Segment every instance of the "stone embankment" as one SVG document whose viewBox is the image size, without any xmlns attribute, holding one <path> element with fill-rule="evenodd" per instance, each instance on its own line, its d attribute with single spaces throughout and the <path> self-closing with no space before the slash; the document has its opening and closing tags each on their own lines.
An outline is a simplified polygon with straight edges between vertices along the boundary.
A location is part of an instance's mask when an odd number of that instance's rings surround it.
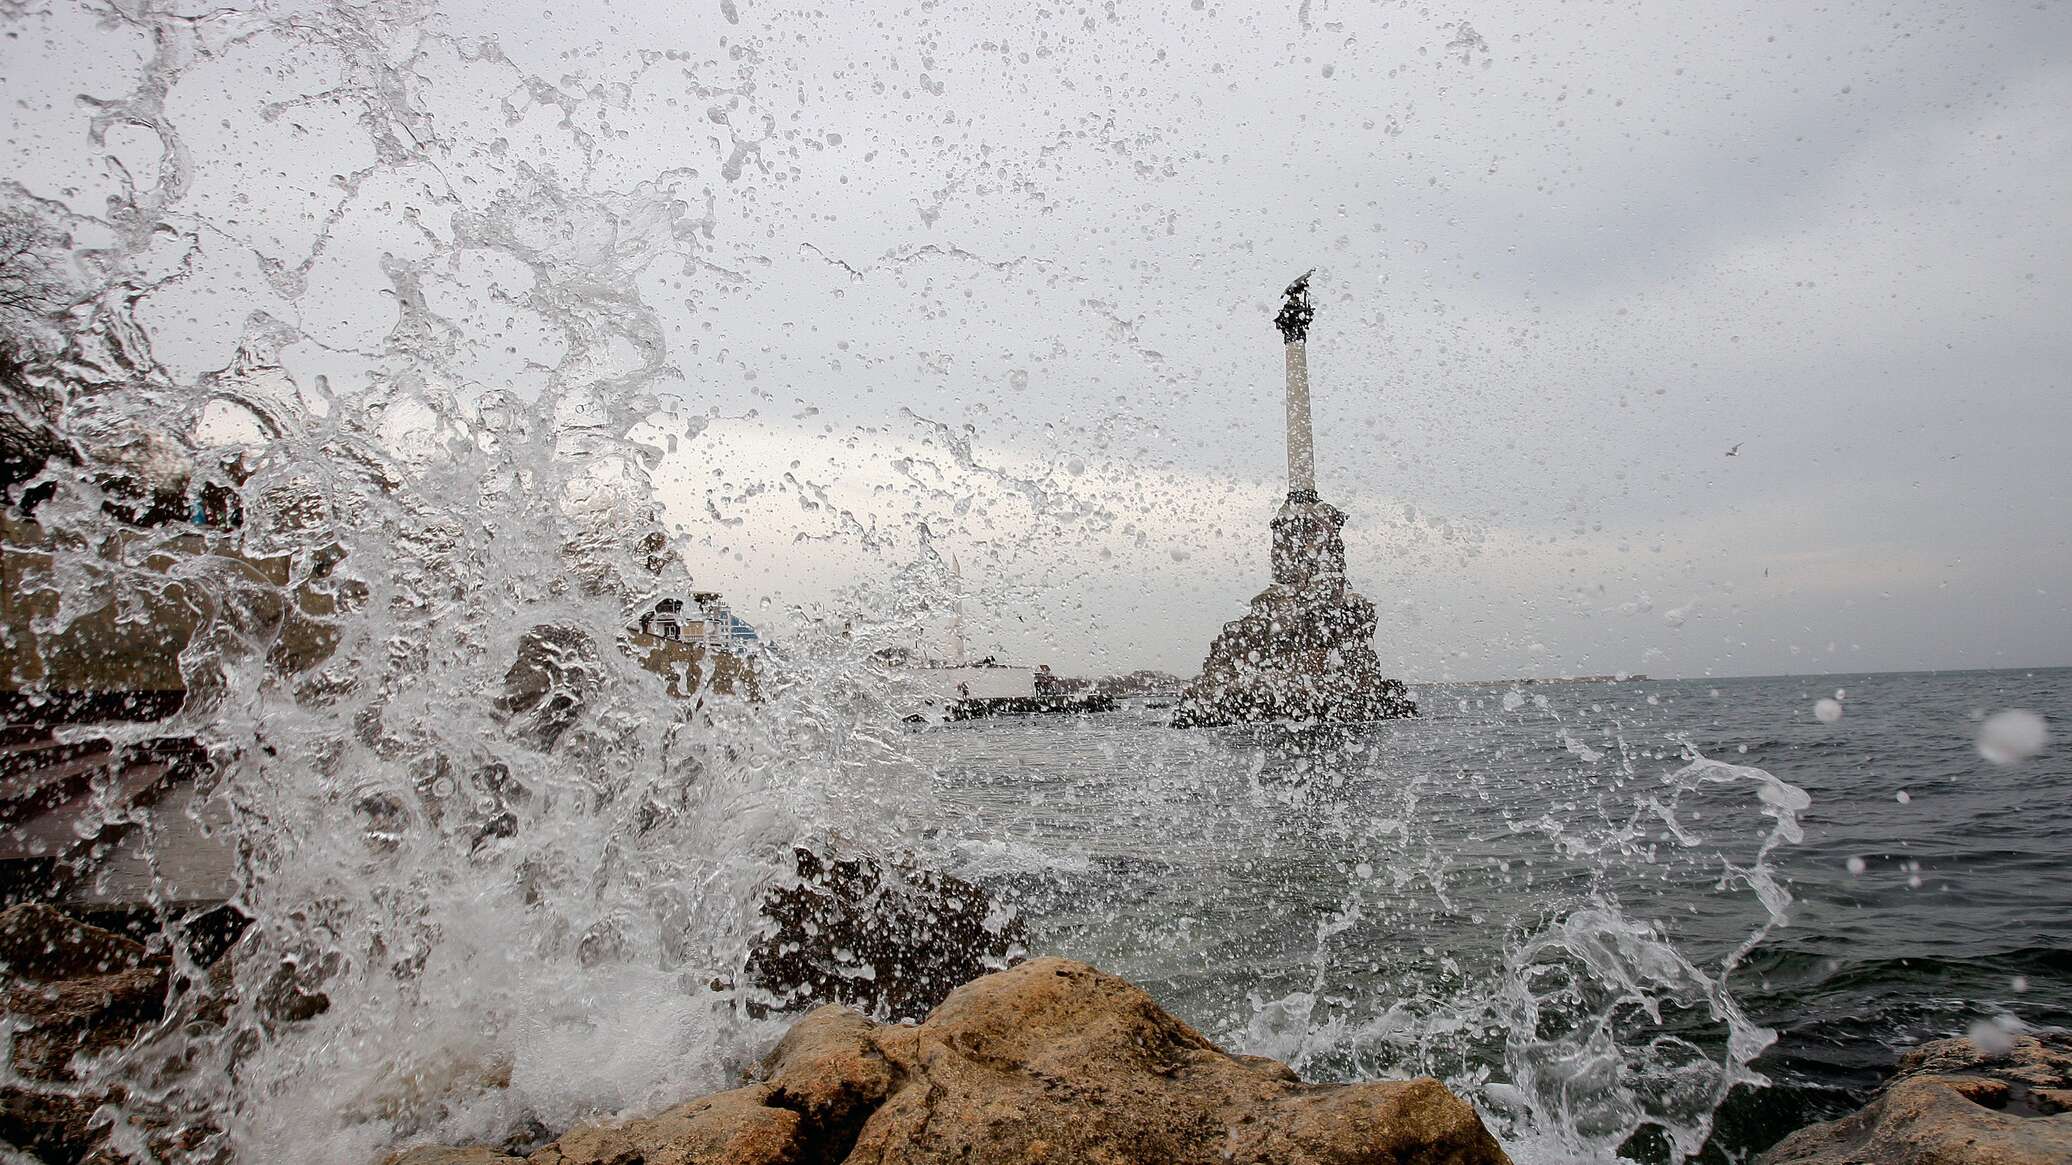
<svg viewBox="0 0 2072 1165">
<path fill-rule="evenodd" d="M 1894 1077 L 1862 1110 L 1841 1119 L 1807 1127 L 1790 1135 L 1760 1158 L 1761 1165 L 2065 1165 L 2072 1162 L 2072 1034 L 1936 1040 L 1902 1055 Z"/>
<path fill-rule="evenodd" d="M 960 986 L 919 1025 L 878 1024 L 838 1005 L 819 1008 L 794 1025 L 749 1084 L 689 1102 L 649 1119 L 574 1129 L 524 1159 L 530 1165 L 787 1165 L 1084 1162 L 1205 1165 L 1235 1162 L 1325 1165 L 1503 1165 L 1508 1159 L 1470 1106 L 1433 1079 L 1340 1085 L 1304 1083 L 1278 1061 L 1226 1054 L 1130 983 L 1079 962 L 1043 957 Z M 426 1146 L 393 1155 L 389 1165 L 511 1165 L 520 1160 L 483 1149 Z"/>
</svg>

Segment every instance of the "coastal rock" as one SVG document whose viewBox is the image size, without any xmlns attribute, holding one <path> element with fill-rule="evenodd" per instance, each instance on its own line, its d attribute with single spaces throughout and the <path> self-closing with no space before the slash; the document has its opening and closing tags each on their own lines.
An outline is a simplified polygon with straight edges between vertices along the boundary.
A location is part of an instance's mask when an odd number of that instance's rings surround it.
<svg viewBox="0 0 2072 1165">
<path fill-rule="evenodd" d="M 585 709 L 592 703 L 602 682 L 602 667 L 595 641 L 579 630 L 551 624 L 538 624 L 521 636 L 515 658 L 505 676 L 499 707 L 511 716 L 518 731 L 542 749 L 549 748 L 580 719 Z"/>
<path fill-rule="evenodd" d="M 0 962 L 8 973 L 0 1004 L 13 1026 L 7 1060 L 19 1077 L 58 1083 L 73 1079 L 70 1063 L 76 1055 L 95 1055 L 125 1043 L 162 1014 L 169 970 L 163 959 L 147 959 L 143 945 L 41 905 L 20 904 L 0 914 Z"/>
<path fill-rule="evenodd" d="M 823 1006 L 795 1024 L 764 1064 L 760 1081 L 638 1121 L 577 1129 L 528 1158 L 532 1165 L 618 1165 L 638 1161 L 693 1165 L 786 1165 L 1092 1162 L 1224 1165 L 1228 1162 L 1298 1162 L 1315 1165 L 1509 1165 L 1472 1108 L 1434 1079 L 1338 1085 L 1302 1083 L 1284 1064 L 1224 1053 L 1133 985 L 1082 963 L 1043 957 L 964 985 L 918 1026 L 877 1024 L 843 1007 Z"/>
<path fill-rule="evenodd" d="M 94 1056 L 121 1046 L 162 1015 L 167 986 L 167 967 L 156 964 L 113 973 L 38 983 L 12 984 L 0 996 L 0 1004 L 15 1025 L 8 1056 L 15 1071 L 28 1079 L 57 1082 L 74 1079 L 71 1063 L 75 1056 Z"/>
<path fill-rule="evenodd" d="M 510 1156 L 485 1147 L 472 1147 L 458 1148 L 439 1146 L 423 1146 L 391 1155 L 382 1165 L 516 1165 L 523 1159 Z"/>
<path fill-rule="evenodd" d="M 103 1085 L 79 1068 L 79 1061 L 114 1052 L 169 1022 L 210 1026 L 222 1024 L 238 990 L 226 952 L 240 928 L 225 911 L 188 920 L 176 937 L 207 971 L 199 980 L 184 980 L 175 992 L 170 959 L 134 941 L 42 904 L 21 904 L 0 913 L 0 1015 L 11 1028 L 5 1050 L 9 1078 L 0 1089 L 0 1148 L 16 1147 L 54 1165 L 117 1165 L 104 1145 L 106 1116 L 95 1120 L 103 1105 L 124 1099 L 123 1085 Z M 328 1001 L 306 991 L 296 968 L 284 963 L 260 988 L 253 1000 L 256 1014 L 267 1023 L 293 1022 L 321 1012 Z M 168 1146 L 150 1159 L 183 1159 L 187 1140 L 208 1135 L 206 1121 L 178 1119 L 174 1112 L 132 1113 L 126 1118 L 155 1144 Z"/>
<path fill-rule="evenodd" d="M 0 912 L 0 970 L 17 979 L 45 982 L 78 976 L 106 974 L 135 968 L 145 961 L 146 950 L 139 942 L 74 919 L 60 910 L 38 903 L 22 903 Z"/>
<path fill-rule="evenodd" d="M 1895 1076 L 1872 1102 L 1852 1115 L 1794 1132 L 1760 1158 L 1762 1165 L 2058 1165 L 2072 1161 L 2072 1038 L 2061 1033 L 2047 1036 L 2011 1036 L 1998 1040 L 1949 1039 L 1932 1042 L 1901 1056 Z"/>
<path fill-rule="evenodd" d="M 669 1162 L 673 1165 L 809 1165 L 824 1159 L 803 1155 L 807 1140 L 800 1115 L 773 1102 L 774 1090 L 767 1086 L 753 1086 L 712 1095 L 667 1111 L 657 1117 L 614 1126 L 594 1126 L 577 1129 L 527 1158 L 529 1165 L 624 1165 L 635 1162 Z"/>
<path fill-rule="evenodd" d="M 0 967 L 6 978 L 0 993 L 0 1013 L 12 1027 L 5 1058 L 14 1078 L 0 1090 L 0 1144 L 20 1147 L 47 1161 L 70 1162 L 84 1159 L 101 1141 L 102 1131 L 92 1120 L 107 1094 L 78 1086 L 74 1057 L 98 1055 L 124 1045 L 163 1014 L 169 968 L 163 959 L 151 959 L 143 945 L 40 904 L 19 904 L 0 913 Z"/>
<path fill-rule="evenodd" d="M 794 852 L 797 881 L 772 889 L 763 899 L 761 912 L 768 925 L 749 953 L 746 970 L 749 982 L 769 994 L 768 1010 L 787 1011 L 809 1004 L 840 1003 L 881 1018 L 919 1020 L 960 985 L 1022 959 L 1029 941 L 1023 920 L 1001 909 L 983 889 L 950 875 L 917 866 L 910 857 L 884 861 L 868 855 L 837 856 L 800 847 Z"/>
<path fill-rule="evenodd" d="M 104 1133 L 92 1121 L 104 1098 L 101 1094 L 74 1095 L 66 1092 L 35 1090 L 9 1085 L 0 1087 L 0 1149 L 17 1148 L 31 1155 L 29 1159 L 67 1164 L 81 1160 L 99 1144 Z"/>
</svg>

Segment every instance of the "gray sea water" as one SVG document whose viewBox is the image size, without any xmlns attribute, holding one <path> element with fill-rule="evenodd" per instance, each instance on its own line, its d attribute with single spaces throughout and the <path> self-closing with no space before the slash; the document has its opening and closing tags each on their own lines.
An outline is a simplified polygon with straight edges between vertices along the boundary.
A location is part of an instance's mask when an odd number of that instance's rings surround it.
<svg viewBox="0 0 2072 1165">
<path fill-rule="evenodd" d="M 1144 700 L 1114 714 L 969 723 L 919 732 L 913 746 L 932 768 L 937 818 L 926 827 L 975 876 L 1027 911 L 1040 949 L 1086 959 L 1131 977 L 1224 1045 L 1287 1059 L 1314 1078 L 1355 1078 L 1428 1071 L 1472 1092 L 1519 1137 L 1557 1127 L 1569 1141 L 1534 1156 L 1617 1148 L 1645 1160 L 1704 1145 L 1709 1159 L 1739 1159 L 1797 1127 L 1858 1105 L 1905 1046 L 1989 1024 L 2072 1025 L 2072 880 L 2064 876 L 2072 814 L 2072 753 L 2059 746 L 2016 765 L 1990 764 L 1976 748 L 1981 717 L 2011 707 L 2041 713 L 2059 734 L 2072 719 L 2072 669 L 1426 687 L 1423 717 L 1330 734 L 1170 730 Z M 1816 702 L 1839 697 L 1840 719 L 1816 718 Z M 1756 1049 L 1747 1075 L 1720 1065 Z"/>
</svg>

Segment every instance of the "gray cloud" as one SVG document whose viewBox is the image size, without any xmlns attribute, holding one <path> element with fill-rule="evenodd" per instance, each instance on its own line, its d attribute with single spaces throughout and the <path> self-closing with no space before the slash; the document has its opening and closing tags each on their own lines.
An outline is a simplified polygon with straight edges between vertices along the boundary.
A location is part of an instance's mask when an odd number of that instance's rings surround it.
<svg viewBox="0 0 2072 1165">
<path fill-rule="evenodd" d="M 2061 6 L 1897 4 L 1802 7 L 1471 4 L 1439 9 L 1318 2 L 1308 10 L 1228 4 L 1000 12 L 988 5 L 844 6 L 811 16 L 766 5 L 659 5 L 577 21 L 490 4 L 444 6 L 420 26 L 313 8 L 303 40 L 225 17 L 168 101 L 197 175 L 170 218 L 201 241 L 195 276 L 145 304 L 162 355 L 188 376 L 225 364 L 251 310 L 298 323 L 313 339 L 285 354 L 296 376 L 365 384 L 398 317 L 385 262 L 417 263 L 430 309 L 453 325 L 445 375 L 467 390 L 544 387 L 567 348 L 503 243 L 451 252 L 473 216 L 519 201 L 569 248 L 653 239 L 633 281 L 667 351 L 655 388 L 727 420 L 685 445 L 662 481 L 701 575 L 744 601 L 828 603 L 845 584 L 889 576 L 922 522 L 978 569 L 975 630 L 1071 667 L 1193 666 L 1213 631 L 1265 580 L 1264 528 L 1281 472 L 1272 294 L 1293 271 L 1322 266 L 1315 351 L 1323 488 L 1348 507 L 1355 582 L 1382 604 L 1384 654 L 1414 677 L 1629 668 L 1669 674 L 2071 661 L 2066 316 L 2072 233 L 2072 20 Z M 0 58 L 17 111 L 4 149 L 25 185 L 97 215 L 115 184 L 74 98 L 121 94 L 150 44 L 140 29 L 61 5 L 17 18 Z M 873 543 L 800 500 L 866 476 L 877 483 L 850 503 Z M 885 464 L 837 464 L 826 443 L 854 439 Z M 140 173 L 157 146 L 132 136 L 109 146 Z M 946 425 L 980 473 L 919 417 Z"/>
</svg>

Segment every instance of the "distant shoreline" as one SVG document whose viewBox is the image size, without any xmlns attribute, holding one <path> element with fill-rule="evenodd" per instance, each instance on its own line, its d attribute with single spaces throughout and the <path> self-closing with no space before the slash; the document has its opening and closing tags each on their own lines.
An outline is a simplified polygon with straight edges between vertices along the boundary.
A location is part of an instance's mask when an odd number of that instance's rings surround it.
<svg viewBox="0 0 2072 1165">
<path fill-rule="evenodd" d="M 1637 674 L 1621 679 L 1614 674 L 1570 677 L 1526 677 L 1495 679 L 1458 679 L 1405 681 L 1413 686 L 1434 687 L 1483 687 L 1528 684 L 1596 683 L 1603 684 L 1634 683 L 1711 682 L 1751 680 L 1810 680 L 1841 677 L 1866 677 L 2050 672 L 2055 671 L 2072 671 L 2072 664 L 1982 668 L 1928 668 L 1893 670 L 1865 670 L 1794 673 L 1761 673 L 1726 675 L 1661 676 Z"/>
</svg>

